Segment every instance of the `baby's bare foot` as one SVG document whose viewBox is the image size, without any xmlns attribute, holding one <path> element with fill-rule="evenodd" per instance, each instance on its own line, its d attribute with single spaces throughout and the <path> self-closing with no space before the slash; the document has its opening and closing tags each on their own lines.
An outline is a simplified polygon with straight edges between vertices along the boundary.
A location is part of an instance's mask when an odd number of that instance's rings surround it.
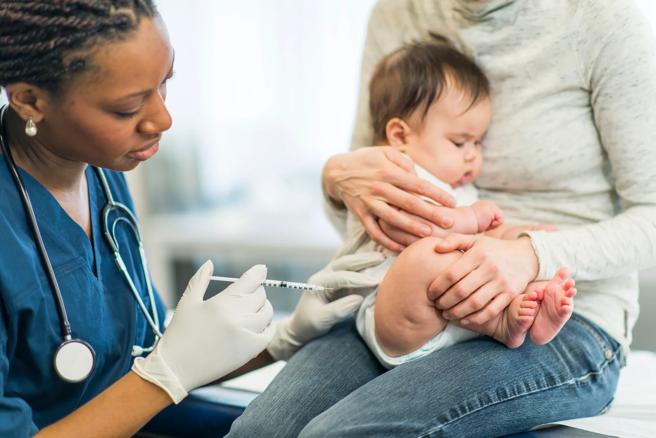
<svg viewBox="0 0 656 438">
<path fill-rule="evenodd" d="M 539 311 L 540 304 L 539 301 L 541 294 L 537 291 L 530 291 L 516 297 L 504 312 L 498 323 L 493 337 L 500 342 L 504 343 L 508 348 L 516 348 L 522 345 L 531 326 L 534 322 Z"/>
<path fill-rule="evenodd" d="M 560 330 L 569 319 L 573 311 L 573 298 L 576 293 L 575 284 L 574 280 L 570 278 L 570 274 L 569 270 L 565 268 L 561 268 L 556 274 L 553 279 L 548 282 L 544 290 L 543 297 L 533 324 L 530 329 L 530 338 L 536 344 L 540 345 L 548 343 L 557 335 Z"/>
</svg>

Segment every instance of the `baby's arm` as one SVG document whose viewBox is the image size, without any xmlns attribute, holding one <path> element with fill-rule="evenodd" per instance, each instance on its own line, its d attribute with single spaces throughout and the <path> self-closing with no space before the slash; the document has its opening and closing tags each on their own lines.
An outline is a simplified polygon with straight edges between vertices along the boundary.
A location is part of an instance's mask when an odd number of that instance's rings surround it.
<svg viewBox="0 0 656 438">
<path fill-rule="evenodd" d="M 431 236 L 442 237 L 447 233 L 474 234 L 480 233 L 499 226 L 503 223 L 503 213 L 501 209 L 494 204 L 488 201 L 480 200 L 469 206 L 451 208 L 443 207 L 445 216 L 453 218 L 453 226 L 447 230 L 445 230 L 429 223 L 433 231 Z"/>
</svg>

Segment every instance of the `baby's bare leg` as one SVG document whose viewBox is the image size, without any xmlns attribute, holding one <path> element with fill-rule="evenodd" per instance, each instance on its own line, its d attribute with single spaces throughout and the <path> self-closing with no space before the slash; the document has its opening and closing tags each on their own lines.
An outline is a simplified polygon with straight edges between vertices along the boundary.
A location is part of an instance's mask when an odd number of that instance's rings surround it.
<svg viewBox="0 0 656 438">
<path fill-rule="evenodd" d="M 390 356 L 395 357 L 415 351 L 444 329 L 447 322 L 436 309 L 433 302 L 427 298 L 428 287 L 440 272 L 460 257 L 463 253 L 436 254 L 434 248 L 439 239 L 428 237 L 412 244 L 400 254 L 385 276 L 378 289 L 374 313 L 376 338 L 384 352 Z"/>
</svg>

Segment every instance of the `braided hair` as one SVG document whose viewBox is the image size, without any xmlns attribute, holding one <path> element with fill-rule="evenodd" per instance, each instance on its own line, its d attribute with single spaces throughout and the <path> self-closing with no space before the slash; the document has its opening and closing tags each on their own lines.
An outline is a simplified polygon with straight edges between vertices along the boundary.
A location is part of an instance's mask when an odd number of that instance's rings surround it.
<svg viewBox="0 0 656 438">
<path fill-rule="evenodd" d="M 0 4 L 0 87 L 17 82 L 26 82 L 43 88 L 54 93 L 60 91 L 64 80 L 87 67 L 89 53 L 82 52 L 100 41 L 122 40 L 138 27 L 141 17 L 154 17 L 157 13 L 152 0 L 3 0 Z"/>
</svg>

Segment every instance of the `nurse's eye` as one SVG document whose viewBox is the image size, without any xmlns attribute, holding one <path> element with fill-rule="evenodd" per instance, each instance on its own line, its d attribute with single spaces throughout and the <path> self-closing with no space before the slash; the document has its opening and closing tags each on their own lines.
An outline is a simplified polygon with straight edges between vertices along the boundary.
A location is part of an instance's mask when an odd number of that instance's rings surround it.
<svg viewBox="0 0 656 438">
<path fill-rule="evenodd" d="M 130 112 L 119 112 L 117 111 L 113 113 L 118 117 L 128 119 L 133 117 L 140 111 L 138 110 Z"/>
</svg>

